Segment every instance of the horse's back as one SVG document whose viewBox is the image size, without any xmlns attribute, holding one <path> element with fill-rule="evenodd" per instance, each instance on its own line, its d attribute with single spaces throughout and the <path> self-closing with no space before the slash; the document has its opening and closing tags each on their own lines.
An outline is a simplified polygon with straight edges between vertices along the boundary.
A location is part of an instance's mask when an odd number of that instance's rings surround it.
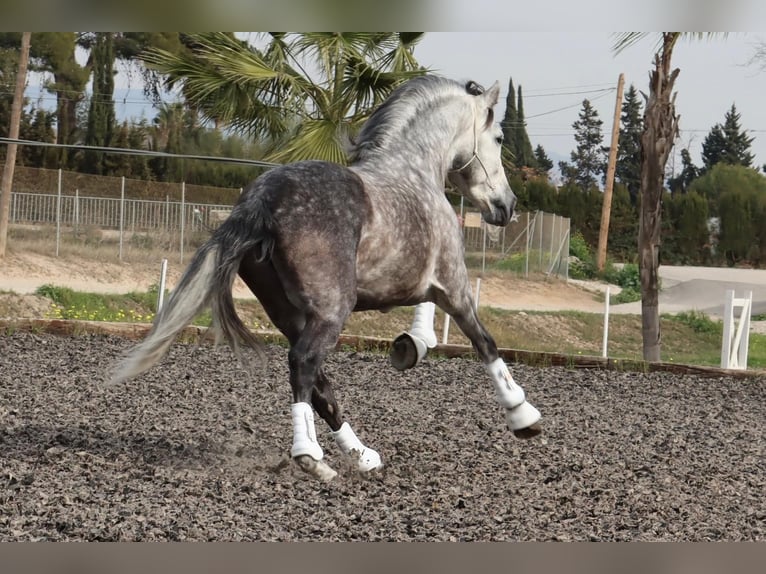
<svg viewBox="0 0 766 574">
<path fill-rule="evenodd" d="M 245 190 L 235 211 L 247 218 L 259 217 L 266 222 L 264 231 L 269 235 L 273 248 L 271 255 L 281 269 L 291 269 L 291 276 L 304 276 L 302 283 L 323 283 L 340 274 L 353 274 L 360 237 L 371 210 L 362 180 L 351 170 L 335 163 L 316 161 L 305 161 L 285 165 L 268 171 L 256 180 Z"/>
<path fill-rule="evenodd" d="M 270 211 L 277 221 L 301 220 L 302 225 L 308 222 L 317 222 L 324 226 L 333 225 L 334 220 L 342 224 L 348 223 L 350 217 L 358 222 L 370 209 L 362 181 L 356 173 L 344 166 L 329 162 L 311 160 L 288 164 L 270 170 L 254 181 L 243 194 L 242 202 L 254 201 Z"/>
</svg>

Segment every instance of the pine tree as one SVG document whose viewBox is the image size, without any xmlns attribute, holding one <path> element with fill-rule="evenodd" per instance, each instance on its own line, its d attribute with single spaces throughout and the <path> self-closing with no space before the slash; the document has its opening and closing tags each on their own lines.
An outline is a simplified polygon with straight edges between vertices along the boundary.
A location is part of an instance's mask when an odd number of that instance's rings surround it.
<svg viewBox="0 0 766 574">
<path fill-rule="evenodd" d="M 724 124 L 715 124 L 704 140 L 702 146 L 703 172 L 707 172 L 715 165 L 721 162 L 733 165 L 751 166 L 754 156 L 749 150 L 754 138 L 747 136 L 740 126 L 740 116 L 733 103 L 732 106 L 725 116 Z"/>
<path fill-rule="evenodd" d="M 685 195 L 691 183 L 700 176 L 700 169 L 694 164 L 688 149 L 681 149 L 681 155 L 682 169 L 680 174 L 676 177 L 672 178 L 668 181 L 669 188 L 673 194 L 680 193 Z"/>
<path fill-rule="evenodd" d="M 603 138 L 602 129 L 603 121 L 598 117 L 598 113 L 589 101 L 585 99 L 577 121 L 571 125 L 575 130 L 574 138 L 577 143 L 576 151 L 571 152 L 571 163 L 563 162 L 558 163 L 565 180 L 575 184 L 583 190 L 587 190 L 593 187 L 597 187 L 600 176 L 605 172 L 606 162 L 606 155 L 602 146 Z"/>
<path fill-rule="evenodd" d="M 735 104 L 732 104 L 731 108 L 726 114 L 723 128 L 726 140 L 726 147 L 723 161 L 733 165 L 742 165 L 746 167 L 750 167 L 755 156 L 749 151 L 754 138 L 747 136 L 740 126 L 740 114 L 737 113 Z"/>
<path fill-rule="evenodd" d="M 538 144 L 534 151 L 536 166 L 539 172 L 544 175 L 547 175 L 554 166 L 553 162 L 547 155 L 542 145 Z"/>
<path fill-rule="evenodd" d="M 616 180 L 625 185 L 629 193 L 632 205 L 636 205 L 641 183 L 641 161 L 640 152 L 641 146 L 640 139 L 643 128 L 642 106 L 635 88 L 632 84 L 626 92 L 622 107 L 615 174 Z"/>
<path fill-rule="evenodd" d="M 716 123 L 712 128 L 703 141 L 701 154 L 703 162 L 703 172 L 707 172 L 718 163 L 722 161 L 725 153 L 726 139 L 721 125 Z"/>
</svg>

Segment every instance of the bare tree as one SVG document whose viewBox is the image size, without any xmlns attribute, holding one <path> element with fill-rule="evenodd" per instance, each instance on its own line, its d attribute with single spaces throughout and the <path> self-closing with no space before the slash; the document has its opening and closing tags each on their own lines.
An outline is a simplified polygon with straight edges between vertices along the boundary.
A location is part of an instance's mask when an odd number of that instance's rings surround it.
<svg viewBox="0 0 766 574">
<path fill-rule="evenodd" d="M 11 193 L 17 152 L 17 144 L 9 142 L 0 188 L 0 259 L 5 257 L 6 253 Z M 22 108 L 29 56 L 31 32 L 22 32 L 21 47 L 14 96 L 12 105 L 9 132 L 9 138 L 13 140 L 18 139 L 19 135 Z"/>
<path fill-rule="evenodd" d="M 661 337 L 659 310 L 659 256 L 662 201 L 666 166 L 678 133 L 678 117 L 675 112 L 674 84 L 680 70 L 671 68 L 673 50 L 679 38 L 688 33 L 672 32 L 662 32 L 654 60 L 654 68 L 650 73 L 650 83 L 644 115 L 644 125 L 641 137 L 641 181 L 640 188 L 641 202 L 638 246 L 642 304 L 642 324 L 643 358 L 647 361 L 660 361 Z M 618 35 L 614 50 L 618 52 L 644 37 L 647 33 L 633 32 Z M 690 33 L 697 38 L 711 33 Z"/>
</svg>

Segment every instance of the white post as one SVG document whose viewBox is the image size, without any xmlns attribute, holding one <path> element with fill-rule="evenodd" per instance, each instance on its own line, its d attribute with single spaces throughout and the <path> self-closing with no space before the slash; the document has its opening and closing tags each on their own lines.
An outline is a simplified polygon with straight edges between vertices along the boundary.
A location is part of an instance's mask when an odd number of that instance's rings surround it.
<svg viewBox="0 0 766 574">
<path fill-rule="evenodd" d="M 477 278 L 476 287 L 475 299 L 474 302 L 476 311 L 478 312 L 479 307 L 480 295 L 481 282 L 481 278 Z"/>
<path fill-rule="evenodd" d="M 746 369 L 749 343 L 750 318 L 752 302 L 752 291 L 746 293 L 744 298 L 735 298 L 734 290 L 727 290 L 724 308 L 724 326 L 721 351 L 721 367 L 727 369 Z M 734 310 L 741 307 L 741 313 L 735 333 L 733 329 L 735 322 Z"/>
<path fill-rule="evenodd" d="M 725 297 L 723 321 L 723 332 L 721 350 L 721 368 L 727 369 L 730 368 L 731 356 L 731 346 L 733 315 L 733 308 L 734 290 L 727 290 Z"/>
<path fill-rule="evenodd" d="M 184 246 L 185 206 L 185 182 L 182 182 L 181 187 L 181 201 L 180 208 L 181 206 L 180 229 L 180 261 L 183 266 Z"/>
<path fill-rule="evenodd" d="M 159 313 L 164 303 L 164 297 L 166 281 L 167 267 L 167 259 L 163 257 L 161 264 L 161 268 L 157 302 L 157 313 Z"/>
<path fill-rule="evenodd" d="M 124 225 L 125 191 L 125 179 L 122 175 L 121 182 L 121 192 L 120 209 L 119 232 L 119 259 L 122 260 L 123 250 L 123 237 Z"/>
<path fill-rule="evenodd" d="M 442 344 L 448 344 L 448 339 L 450 324 L 451 317 L 449 314 L 445 313 L 442 336 Z"/>
<path fill-rule="evenodd" d="M 602 352 L 602 357 L 607 359 L 608 335 L 609 320 L 610 300 L 610 288 L 611 287 L 607 286 L 605 296 L 604 323 L 603 333 Z"/>
<path fill-rule="evenodd" d="M 62 170 L 61 167 L 58 171 L 57 201 L 56 212 L 56 257 L 59 257 L 60 243 L 61 221 L 61 205 L 62 183 Z"/>
</svg>

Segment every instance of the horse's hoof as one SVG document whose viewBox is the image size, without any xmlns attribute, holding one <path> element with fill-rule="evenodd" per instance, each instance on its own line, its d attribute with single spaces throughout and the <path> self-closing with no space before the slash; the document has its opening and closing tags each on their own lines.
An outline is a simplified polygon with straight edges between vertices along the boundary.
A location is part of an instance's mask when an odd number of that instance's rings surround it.
<svg viewBox="0 0 766 574">
<path fill-rule="evenodd" d="M 348 456 L 356 462 L 357 468 L 361 473 L 367 473 L 382 468 L 383 464 L 379 453 L 372 449 L 366 447 L 361 453 L 354 449 Z"/>
<path fill-rule="evenodd" d="M 512 409 L 506 409 L 506 422 L 509 428 L 516 434 L 516 431 L 523 431 L 536 425 L 541 420 L 541 414 L 530 402 L 525 401 Z"/>
<path fill-rule="evenodd" d="M 524 429 L 513 430 L 514 436 L 520 439 L 529 439 L 534 437 L 538 435 L 542 432 L 542 426 L 538 423 L 536 423 Z"/>
<path fill-rule="evenodd" d="M 425 342 L 419 338 L 412 336 L 406 332 L 401 334 L 393 341 L 390 352 L 390 362 L 395 369 L 402 371 L 412 368 L 427 354 L 427 346 Z"/>
<path fill-rule="evenodd" d="M 328 482 L 332 480 L 337 476 L 337 472 L 321 460 L 316 460 L 308 455 L 299 455 L 293 459 L 304 472 L 308 473 L 325 482 Z"/>
</svg>

